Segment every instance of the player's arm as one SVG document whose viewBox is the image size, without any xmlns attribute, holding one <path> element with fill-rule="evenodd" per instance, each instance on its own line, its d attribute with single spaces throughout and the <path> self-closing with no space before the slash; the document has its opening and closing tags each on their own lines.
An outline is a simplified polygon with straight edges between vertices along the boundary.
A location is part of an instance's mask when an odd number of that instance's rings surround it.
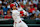
<svg viewBox="0 0 40 27">
<path fill-rule="evenodd" d="M 29 16 L 29 13 L 24 10 L 23 11 L 24 13 L 22 14 Z"/>
<path fill-rule="evenodd" d="M 24 9 L 23 11 L 24 13 L 22 14 L 26 15 L 27 13 Z"/>
<path fill-rule="evenodd" d="M 20 12 L 21 10 L 23 14 L 26 15 L 27 14 L 25 10 L 24 11 L 22 7 L 19 8 L 21 8 Z"/>
<path fill-rule="evenodd" d="M 23 9 L 21 6 L 21 12 L 22 10 L 21 14 L 22 13 L 25 15 L 29 16 L 29 13 L 24 10 Z"/>
</svg>

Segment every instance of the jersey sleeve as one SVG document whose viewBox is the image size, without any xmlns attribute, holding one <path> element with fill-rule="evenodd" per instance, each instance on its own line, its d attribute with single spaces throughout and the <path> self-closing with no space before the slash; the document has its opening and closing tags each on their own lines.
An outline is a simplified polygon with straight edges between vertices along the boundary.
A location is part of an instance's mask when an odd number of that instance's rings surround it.
<svg viewBox="0 0 40 27">
<path fill-rule="evenodd" d="M 23 11 L 24 13 L 22 14 L 26 15 L 27 13 L 24 9 Z"/>
<path fill-rule="evenodd" d="M 29 13 L 24 10 L 23 11 L 24 13 L 22 14 L 29 16 Z"/>
</svg>

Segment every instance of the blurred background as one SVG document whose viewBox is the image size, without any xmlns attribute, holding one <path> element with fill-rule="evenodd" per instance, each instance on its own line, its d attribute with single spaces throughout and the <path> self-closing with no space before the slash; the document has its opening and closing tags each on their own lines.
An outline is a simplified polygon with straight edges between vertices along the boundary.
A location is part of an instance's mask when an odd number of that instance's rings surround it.
<svg viewBox="0 0 40 27">
<path fill-rule="evenodd" d="M 29 27 L 34 26 L 40 26 L 40 0 L 0 0 L 0 26 L 5 26 L 3 25 L 7 26 L 12 26 L 13 22 L 14 22 L 12 18 L 12 13 L 11 12 L 12 8 L 11 10 L 10 5 L 11 3 L 15 3 L 18 10 L 20 11 L 21 8 L 25 10 L 27 13 L 27 15 L 26 16 L 20 13 L 21 15 L 21 19 L 27 24 L 28 24 Z M 7 25 L 7 24 L 8 24 L 9 25 Z"/>
</svg>

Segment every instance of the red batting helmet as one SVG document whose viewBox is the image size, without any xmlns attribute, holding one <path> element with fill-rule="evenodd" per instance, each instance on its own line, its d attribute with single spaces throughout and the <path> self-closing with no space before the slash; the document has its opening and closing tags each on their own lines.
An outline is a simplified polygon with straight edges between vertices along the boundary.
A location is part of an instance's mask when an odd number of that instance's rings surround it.
<svg viewBox="0 0 40 27">
<path fill-rule="evenodd" d="M 10 4 L 10 8 L 11 8 L 16 5 L 14 4 Z"/>
</svg>

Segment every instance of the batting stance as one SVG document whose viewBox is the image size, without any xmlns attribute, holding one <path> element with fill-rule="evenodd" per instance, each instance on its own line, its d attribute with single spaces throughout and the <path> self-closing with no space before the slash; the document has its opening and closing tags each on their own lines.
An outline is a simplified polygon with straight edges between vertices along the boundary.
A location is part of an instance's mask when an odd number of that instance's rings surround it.
<svg viewBox="0 0 40 27">
<path fill-rule="evenodd" d="M 21 20 L 20 16 L 20 13 L 17 9 L 16 11 L 16 7 L 15 4 L 11 4 L 10 7 L 10 8 L 14 9 L 12 11 L 12 15 L 14 22 L 14 27 L 29 27 Z"/>
</svg>

